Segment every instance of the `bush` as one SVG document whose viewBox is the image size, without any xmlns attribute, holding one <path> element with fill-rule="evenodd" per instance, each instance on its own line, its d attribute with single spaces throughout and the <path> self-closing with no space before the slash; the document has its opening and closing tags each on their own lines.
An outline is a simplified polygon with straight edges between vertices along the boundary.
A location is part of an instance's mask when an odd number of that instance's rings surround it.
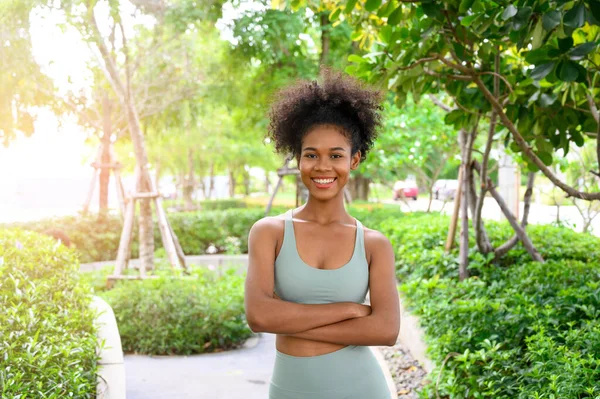
<svg viewBox="0 0 600 399">
<path fill-rule="evenodd" d="M 252 333 L 246 323 L 243 304 L 243 276 L 234 274 L 233 270 L 227 272 L 224 277 L 218 278 L 215 273 L 203 268 L 195 268 L 191 277 L 182 278 L 174 277 L 163 274 L 159 278 L 139 281 L 119 281 L 113 290 L 100 294 L 113 308 L 119 327 L 123 351 L 143 354 L 166 355 L 187 355 L 197 353 L 211 352 L 234 348 L 243 343 Z"/>
<path fill-rule="evenodd" d="M 14 227 L 37 232 L 42 234 L 50 230 L 55 229 L 61 230 L 68 236 L 78 255 L 80 263 L 85 263 L 112 260 L 116 258 L 122 228 L 122 224 L 120 216 L 110 215 L 100 218 L 96 215 L 91 214 L 85 215 L 81 214 L 76 216 L 69 216 L 44 219 L 37 221 L 10 224 L 10 226 L 5 225 L 0 227 Z M 138 257 L 138 245 L 137 240 L 133 240 L 132 245 L 132 257 Z M 138 237 L 137 219 L 134 224 L 134 228 L 133 237 Z"/>
<path fill-rule="evenodd" d="M 95 314 L 90 308 L 91 298 L 89 288 L 79 280 L 79 264 L 73 251 L 66 248 L 53 239 L 36 233 L 11 229 L 0 230 L 0 338 L 0 390 L 3 398 L 33 397 L 44 398 L 95 398 L 97 368 Z"/>
<path fill-rule="evenodd" d="M 224 210 L 236 208 L 239 209 L 247 207 L 246 203 L 240 199 L 221 199 L 219 200 L 205 200 L 200 202 L 201 209 L 206 210 Z"/>
<path fill-rule="evenodd" d="M 429 346 L 429 355 L 438 366 L 431 379 L 436 382 L 443 360 L 448 358 L 439 383 L 439 395 L 453 398 L 572 398 L 597 397 L 600 393 L 600 265 L 600 239 L 553 226 L 528 226 L 528 234 L 547 263 L 533 262 L 520 244 L 496 264 L 474 250 L 469 253 L 471 278 L 459 283 L 457 275 L 457 249 L 446 255 L 443 250 L 449 219 L 438 215 L 415 214 L 381 221 L 381 228 L 390 238 L 396 250 L 397 273 L 409 306 L 420 318 Z M 510 237 L 512 232 L 506 224 L 486 222 L 490 238 L 496 245 Z M 422 389 L 421 397 L 436 398 L 434 382 Z M 470 246 L 474 248 L 474 238 L 470 237 Z"/>
</svg>

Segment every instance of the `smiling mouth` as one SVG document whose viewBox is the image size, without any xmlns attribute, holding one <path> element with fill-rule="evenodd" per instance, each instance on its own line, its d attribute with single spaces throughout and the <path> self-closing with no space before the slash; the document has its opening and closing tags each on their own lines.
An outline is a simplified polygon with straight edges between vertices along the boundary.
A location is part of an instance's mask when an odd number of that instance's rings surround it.
<svg viewBox="0 0 600 399">
<path fill-rule="evenodd" d="M 311 180 L 318 184 L 324 185 L 332 183 L 336 180 L 338 179 L 336 178 L 311 178 Z"/>
</svg>

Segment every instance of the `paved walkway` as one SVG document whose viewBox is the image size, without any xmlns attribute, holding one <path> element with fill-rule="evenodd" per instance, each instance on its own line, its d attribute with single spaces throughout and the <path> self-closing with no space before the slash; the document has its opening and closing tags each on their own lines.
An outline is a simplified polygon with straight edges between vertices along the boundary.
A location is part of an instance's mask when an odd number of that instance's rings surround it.
<svg viewBox="0 0 600 399">
<path fill-rule="evenodd" d="M 219 353 L 188 356 L 155 356 L 125 355 L 125 364 L 127 399 L 237 399 L 264 399 L 268 397 L 268 388 L 275 356 L 275 336 L 271 334 L 261 334 L 257 344 L 252 347 Z"/>
</svg>

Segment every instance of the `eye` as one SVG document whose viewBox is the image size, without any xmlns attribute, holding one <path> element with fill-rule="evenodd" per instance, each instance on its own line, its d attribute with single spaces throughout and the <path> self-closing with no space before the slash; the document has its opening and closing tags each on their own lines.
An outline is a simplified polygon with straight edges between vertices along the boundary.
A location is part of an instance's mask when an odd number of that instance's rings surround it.
<svg viewBox="0 0 600 399">
<path fill-rule="evenodd" d="M 316 154 L 312 154 L 308 153 L 310 154 L 305 154 L 304 157 L 309 158 L 317 157 L 316 156 Z"/>
<path fill-rule="evenodd" d="M 331 157 L 335 159 L 342 158 L 343 156 L 339 154 L 333 154 Z"/>
</svg>

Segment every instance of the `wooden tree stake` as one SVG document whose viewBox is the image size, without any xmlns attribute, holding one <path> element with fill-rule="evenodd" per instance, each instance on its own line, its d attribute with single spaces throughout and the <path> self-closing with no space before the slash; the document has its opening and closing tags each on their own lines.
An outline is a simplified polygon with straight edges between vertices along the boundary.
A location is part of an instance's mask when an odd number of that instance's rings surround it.
<svg viewBox="0 0 600 399">
<path fill-rule="evenodd" d="M 454 198 L 454 208 L 446 242 L 445 249 L 446 253 L 450 252 L 454 244 L 456 234 L 458 218 L 460 210 L 461 200 L 462 184 L 463 168 L 459 166 L 458 184 Z"/>
</svg>

